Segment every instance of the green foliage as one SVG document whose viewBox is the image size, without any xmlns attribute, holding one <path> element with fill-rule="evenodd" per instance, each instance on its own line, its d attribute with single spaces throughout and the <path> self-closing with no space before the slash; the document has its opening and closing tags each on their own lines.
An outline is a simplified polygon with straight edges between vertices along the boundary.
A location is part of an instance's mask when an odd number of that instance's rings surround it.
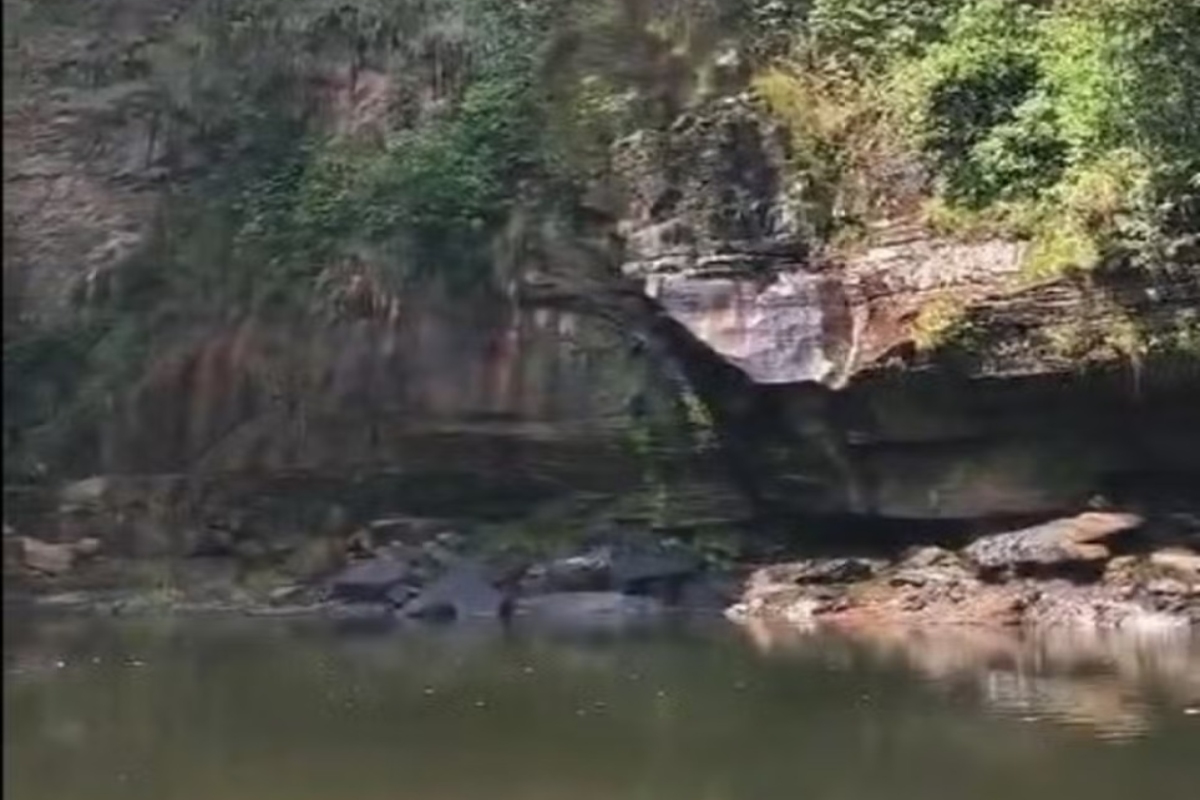
<svg viewBox="0 0 1200 800">
<path fill-rule="evenodd" d="M 964 0 L 952 2 L 900 2 L 896 0 L 814 0 L 803 25 L 795 32 L 788 86 L 772 71 L 758 81 L 770 107 L 792 127 L 802 151 L 834 150 L 818 159 L 823 163 L 862 163 L 879 136 L 845 136 L 836 125 L 813 126 L 813 118 L 875 120 L 888 129 L 893 146 L 924 164 L 930 178 L 930 223 L 942 231 L 1014 235 L 1032 240 L 1029 270 L 1033 277 L 1050 277 L 1071 266 L 1086 267 L 1107 259 L 1131 259 L 1146 264 L 1195 255 L 1194 235 L 1200 226 L 1200 36 L 1200 4 L 1153 0 Z M 840 168 L 824 175 L 836 185 L 824 193 L 830 202 L 840 202 L 857 171 Z M 809 184 L 809 167 L 801 165 L 798 178 Z"/>
<path fill-rule="evenodd" d="M 923 305 L 913 325 L 914 342 L 920 350 L 932 351 L 947 344 L 951 338 L 962 333 L 962 329 L 967 323 L 967 307 L 962 301 L 948 296 Z"/>
<path fill-rule="evenodd" d="M 979 209 L 996 202 L 1032 197 L 1055 180 L 1063 165 L 1061 147 L 1054 134 L 1054 110 L 1036 90 L 1038 82 L 1037 56 L 1034 41 L 1035 20 L 1029 7 L 1003 0 L 990 0 L 969 5 L 951 21 L 944 38 L 932 43 L 923 53 L 899 67 L 893 81 L 901 88 L 918 147 L 929 157 L 938 182 L 937 191 L 953 203 Z"/>
<path fill-rule="evenodd" d="M 813 0 L 803 36 L 808 48 L 819 54 L 821 58 L 857 75 L 883 70 L 898 59 L 919 53 L 923 45 L 941 36 L 948 18 L 962 0 Z"/>
</svg>

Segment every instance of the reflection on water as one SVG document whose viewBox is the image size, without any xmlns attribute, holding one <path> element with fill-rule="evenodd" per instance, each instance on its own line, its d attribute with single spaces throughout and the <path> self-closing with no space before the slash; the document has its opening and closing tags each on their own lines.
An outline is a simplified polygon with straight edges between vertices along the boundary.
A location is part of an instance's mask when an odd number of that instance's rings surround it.
<svg viewBox="0 0 1200 800">
<path fill-rule="evenodd" d="M 1180 708 L 1185 715 L 1200 712 L 1200 637 L 1187 630 L 1164 630 L 1140 635 L 1092 630 L 1023 631 L 1014 629 L 949 627 L 933 631 L 895 628 L 841 631 L 845 642 L 865 649 L 880 660 L 901 664 L 934 684 L 948 688 L 970 686 L 987 708 L 1028 721 L 1045 719 L 1092 730 L 1098 737 L 1122 739 L 1149 732 L 1161 703 Z M 828 647 L 829 638 L 760 622 L 747 627 L 748 638 L 764 654 Z"/>
<path fill-rule="evenodd" d="M 286 800 L 365 798 L 663 798 L 921 798 L 1123 798 L 1148 790 L 1158 798 L 1191 798 L 1200 777 L 1200 716 L 1186 713 L 1200 702 L 1200 646 L 1194 638 L 1035 637 L 1000 631 L 802 633 L 792 629 L 673 625 L 660 630 L 568 636 L 480 627 L 344 632 L 321 625 L 258 621 L 94 622 L 43 620 L 6 625 L 4 788 L 8 796 L 26 800 L 91 798 L 133 800 Z"/>
</svg>

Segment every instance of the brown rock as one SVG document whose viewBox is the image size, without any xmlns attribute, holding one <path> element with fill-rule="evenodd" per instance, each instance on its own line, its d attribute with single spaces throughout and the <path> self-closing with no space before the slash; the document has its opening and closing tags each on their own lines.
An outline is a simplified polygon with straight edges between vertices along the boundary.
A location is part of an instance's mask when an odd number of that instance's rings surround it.
<svg viewBox="0 0 1200 800">
<path fill-rule="evenodd" d="M 921 569 L 938 566 L 951 566 L 958 565 L 961 560 L 957 554 L 943 548 L 935 546 L 925 546 L 916 548 L 908 552 L 901 563 L 902 567 L 908 569 Z"/>
<path fill-rule="evenodd" d="M 1091 511 L 1079 515 L 1069 520 L 1063 520 L 1071 524 L 1065 534 L 1070 541 L 1081 544 L 1098 542 L 1117 534 L 1136 528 L 1143 524 L 1143 519 L 1138 515 L 1126 513 Z"/>
<path fill-rule="evenodd" d="M 1025 607 L 1031 602 L 1032 594 L 1027 588 L 1018 586 L 961 583 L 933 588 L 895 587 L 876 585 L 857 595 L 845 609 L 823 616 L 831 624 L 855 627 L 866 626 L 917 625 L 921 626 L 970 625 L 1005 626 L 1020 624 Z"/>
</svg>

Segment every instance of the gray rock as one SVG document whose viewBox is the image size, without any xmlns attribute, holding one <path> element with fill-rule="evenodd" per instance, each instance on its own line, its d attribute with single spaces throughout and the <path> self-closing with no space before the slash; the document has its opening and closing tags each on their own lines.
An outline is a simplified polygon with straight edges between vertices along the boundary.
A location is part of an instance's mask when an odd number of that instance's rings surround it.
<svg viewBox="0 0 1200 800">
<path fill-rule="evenodd" d="M 353 603 L 389 603 L 389 595 L 394 588 L 410 576 L 410 568 L 407 562 L 385 558 L 371 558 L 373 559 L 352 564 L 332 579 L 330 583 L 330 599 Z"/>
<path fill-rule="evenodd" d="M 613 550 L 604 545 L 573 556 L 553 560 L 536 565 L 530 569 L 522 588 L 528 593 L 550 593 L 604 591 L 613 586 Z"/>
<path fill-rule="evenodd" d="M 700 570 L 702 563 L 700 558 L 689 552 L 638 543 L 621 543 L 617 545 L 601 545 L 579 554 L 536 565 L 530 570 L 524 582 L 525 593 L 550 593 L 618 591 L 632 593 L 643 593 L 669 586 L 677 586 Z"/>
<path fill-rule="evenodd" d="M 966 556 L 985 569 L 995 569 L 1027 565 L 1052 566 L 1072 563 L 1104 561 L 1112 554 L 1102 542 L 1115 535 L 1141 525 L 1141 519 L 1134 515 L 1103 512 L 1088 512 L 1071 518 L 1058 520 L 1008 533 L 986 536 L 971 543 L 962 551 Z"/>
<path fill-rule="evenodd" d="M 420 589 L 408 582 L 400 582 L 393 586 L 387 591 L 386 598 L 388 603 L 396 608 L 401 608 L 411 601 L 420 593 Z"/>
<path fill-rule="evenodd" d="M 706 577 L 700 577 L 689 581 L 682 586 L 676 602 L 679 607 L 687 611 L 706 612 L 722 612 L 736 601 L 739 591 L 735 581 Z"/>
<path fill-rule="evenodd" d="M 634 591 L 648 583 L 661 582 L 680 581 L 697 573 L 702 565 L 700 559 L 690 553 L 667 551 L 633 551 L 618 553 L 612 563 L 612 573 L 614 585 L 623 591 Z"/>
<path fill-rule="evenodd" d="M 498 618 L 506 612 L 506 598 L 488 581 L 485 566 L 473 561 L 466 561 L 452 567 L 449 572 L 431 584 L 414 599 L 402 606 L 401 612 L 408 616 L 427 618 L 451 618 L 461 620 L 471 618 Z"/>
<path fill-rule="evenodd" d="M 794 584 L 831 584 L 852 582 L 871 578 L 882 568 L 883 562 L 873 559 L 850 557 L 843 558 L 815 558 L 769 567 L 769 576 L 774 582 Z"/>
<path fill-rule="evenodd" d="M 112 490 L 112 480 L 106 476 L 93 476 L 67 485 L 62 488 L 59 495 L 60 502 L 63 508 L 70 509 L 99 506 L 106 500 Z"/>
</svg>

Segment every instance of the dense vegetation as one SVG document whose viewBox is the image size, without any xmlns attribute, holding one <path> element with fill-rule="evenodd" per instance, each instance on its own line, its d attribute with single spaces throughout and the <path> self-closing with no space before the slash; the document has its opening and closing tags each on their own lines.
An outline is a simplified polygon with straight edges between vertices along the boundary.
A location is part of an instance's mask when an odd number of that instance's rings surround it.
<svg viewBox="0 0 1200 800">
<path fill-rule="evenodd" d="M 830 234 L 882 213 L 918 211 L 926 221 L 951 234 L 1002 233 L 1032 239 L 1029 272 L 1035 279 L 1115 260 L 1160 265 L 1196 261 L 1200 194 L 1200 4 L 1160 0 L 814 0 L 786 55 L 757 77 L 757 85 L 772 108 L 789 123 L 795 135 L 798 167 L 811 194 L 826 201 Z"/>
</svg>

